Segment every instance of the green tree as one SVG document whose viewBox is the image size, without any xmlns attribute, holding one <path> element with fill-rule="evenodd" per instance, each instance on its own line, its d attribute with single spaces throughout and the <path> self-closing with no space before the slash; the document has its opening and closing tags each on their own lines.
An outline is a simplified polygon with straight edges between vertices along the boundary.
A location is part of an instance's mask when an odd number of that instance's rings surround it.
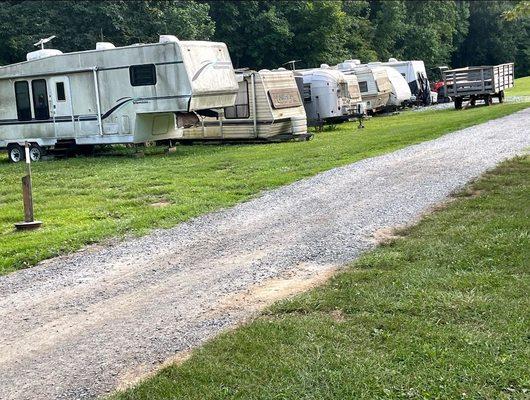
<svg viewBox="0 0 530 400">
<path fill-rule="evenodd" d="M 289 24 L 285 17 L 279 12 L 276 5 L 258 1 L 243 1 L 239 2 L 229 1 L 214 1 L 210 3 L 211 16 L 216 25 L 215 39 L 224 42 L 228 45 L 233 63 L 236 67 L 245 67 L 260 68 L 276 66 L 285 61 L 292 43 L 293 35 L 289 28 Z"/>
<path fill-rule="evenodd" d="M 374 49 L 374 38 L 376 30 L 370 17 L 371 11 L 371 7 L 369 2 L 365 0 L 345 0 L 343 3 L 343 9 L 348 18 L 347 24 L 347 37 L 345 45 L 348 55 L 347 59 L 359 59 L 364 62 L 375 61 L 379 60 L 377 52 Z"/>
<path fill-rule="evenodd" d="M 391 57 L 399 58 L 403 58 L 403 52 L 404 39 L 408 28 L 406 10 L 404 1 L 373 1 L 371 6 L 373 18 L 374 32 L 373 46 L 381 60 L 386 60 Z"/>
<path fill-rule="evenodd" d="M 508 62 L 515 62 L 516 72 L 520 75 L 528 75 L 530 71 L 530 44 L 529 23 L 528 19 L 520 19 L 512 21 L 505 20 L 502 15 L 513 8 L 513 3 L 509 1 L 498 1 L 485 4 L 470 2 L 469 33 L 461 44 L 453 59 L 454 66 L 480 65 L 498 64 Z"/>
<path fill-rule="evenodd" d="M 126 45 L 138 42 L 147 42 L 156 41 L 159 34 L 173 34 L 183 39 L 208 39 L 213 33 L 215 26 L 208 15 L 209 9 L 208 4 L 186 1 L 103 1 L 12 1 L 4 2 L 0 10 L 0 41 L 3 45 L 0 49 L 0 62 L 9 63 L 25 60 L 25 53 L 34 50 L 33 43 L 44 37 L 56 35 L 53 46 L 64 51 L 74 51 L 94 48 L 96 42 L 102 39 L 121 45 Z"/>
</svg>

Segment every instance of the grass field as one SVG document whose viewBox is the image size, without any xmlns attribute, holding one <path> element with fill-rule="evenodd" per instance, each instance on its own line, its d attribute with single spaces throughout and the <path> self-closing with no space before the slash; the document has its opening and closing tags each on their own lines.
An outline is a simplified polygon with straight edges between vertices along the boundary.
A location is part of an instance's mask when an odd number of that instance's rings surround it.
<svg viewBox="0 0 530 400">
<path fill-rule="evenodd" d="M 40 230 L 32 232 L 16 232 L 12 224 L 23 219 L 20 178 L 26 173 L 24 164 L 9 164 L 4 155 L 0 160 L 0 274 L 32 265 L 43 259 L 77 249 L 87 244 L 128 234 L 143 234 L 154 227 L 169 227 L 189 218 L 243 201 L 263 190 L 286 184 L 331 168 L 398 149 L 419 142 L 436 138 L 448 132 L 509 114 L 529 106 L 529 102 L 480 107 L 462 112 L 447 111 L 408 112 L 395 116 L 374 118 L 368 121 L 364 130 L 358 130 L 353 123 L 346 124 L 333 131 L 321 133 L 312 141 L 261 145 L 212 145 L 178 146 L 176 153 L 166 154 L 159 148 L 152 149 L 150 154 L 143 158 L 120 156 L 77 158 L 41 162 L 32 164 L 35 216 L 44 223 Z"/>
<path fill-rule="evenodd" d="M 506 96 L 512 97 L 519 96 L 529 96 L 530 98 L 530 76 L 526 77 L 515 79 L 515 83 L 514 87 L 506 91 Z"/>
<path fill-rule="evenodd" d="M 112 400 L 169 399 L 315 399 L 528 399 L 530 395 L 529 345 L 530 307 L 530 242 L 528 204 L 530 189 L 530 157 L 506 162 L 458 195 L 446 208 L 429 215 L 416 226 L 400 232 L 402 237 L 367 254 L 321 287 L 275 305 L 248 325 L 222 335 L 194 352 L 189 360 L 178 366 L 168 367 L 135 388 L 115 396 Z"/>
</svg>

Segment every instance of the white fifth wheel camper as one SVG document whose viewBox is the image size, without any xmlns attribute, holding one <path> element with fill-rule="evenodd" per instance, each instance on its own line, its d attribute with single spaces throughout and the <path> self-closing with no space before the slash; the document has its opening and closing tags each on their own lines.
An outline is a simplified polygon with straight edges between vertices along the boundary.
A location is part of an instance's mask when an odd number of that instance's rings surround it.
<svg viewBox="0 0 530 400">
<path fill-rule="evenodd" d="M 194 118 L 187 118 L 185 129 L 177 131 L 175 137 L 181 142 L 188 142 L 208 140 L 247 141 L 273 141 L 293 139 L 303 140 L 312 137 L 307 131 L 306 116 L 292 71 L 283 70 L 237 71 L 236 76 L 239 83 L 239 89 L 234 105 L 213 111 L 207 115 L 198 115 Z"/>
<path fill-rule="evenodd" d="M 396 108 L 406 106 L 411 104 L 415 102 L 416 98 L 412 94 L 409 86 L 407 82 L 403 76 L 395 69 L 391 67 L 383 65 L 379 62 L 374 62 L 367 65 L 371 68 L 376 67 L 385 69 L 388 77 L 390 81 L 392 88 L 388 104 L 387 105 L 391 108 Z"/>
<path fill-rule="evenodd" d="M 295 78 L 304 103 L 304 107 L 306 112 L 309 125 L 317 125 L 325 123 L 338 123 L 346 121 L 354 117 L 364 114 L 365 110 L 365 104 L 363 103 L 356 75 L 347 75 L 324 64 L 319 68 L 295 71 Z"/>
<path fill-rule="evenodd" d="M 404 61 L 400 61 L 394 58 L 390 58 L 387 62 L 381 64 L 395 69 L 405 78 L 409 85 L 412 94 L 416 97 L 417 101 L 424 105 L 428 105 L 432 103 L 431 91 L 425 67 L 424 62 L 420 60 Z"/>
<path fill-rule="evenodd" d="M 392 90 L 392 86 L 385 69 L 378 67 L 370 67 L 366 65 L 361 65 L 359 60 L 346 60 L 335 68 L 347 75 L 356 75 L 361 93 L 362 99 L 366 104 L 367 111 L 374 113 L 385 108 L 389 101 Z"/>
<path fill-rule="evenodd" d="M 63 54 L 59 50 L 43 49 L 28 54 L 27 61 L 0 67 L 0 147 L 7 148 L 11 162 L 24 158 L 20 146 L 26 141 L 31 143 L 30 157 L 38 160 L 44 148 L 65 145 L 86 145 L 141 142 L 173 139 L 183 127 L 178 124 L 188 116 L 234 104 L 238 86 L 226 44 L 202 41 L 179 41 L 175 36 L 163 35 L 158 43 L 116 47 L 109 43 L 98 43 L 97 49 Z"/>
</svg>

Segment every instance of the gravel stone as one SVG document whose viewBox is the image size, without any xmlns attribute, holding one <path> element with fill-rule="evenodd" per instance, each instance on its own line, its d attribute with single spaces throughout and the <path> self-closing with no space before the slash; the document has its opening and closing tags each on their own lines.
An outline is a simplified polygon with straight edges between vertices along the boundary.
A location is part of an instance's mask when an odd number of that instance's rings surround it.
<svg viewBox="0 0 530 400">
<path fill-rule="evenodd" d="M 208 214 L 166 230 L 157 230 L 148 235 L 107 246 L 93 246 L 72 254 L 45 261 L 36 266 L 0 278 L 0 399 L 88 399 L 102 395 L 153 370 L 163 361 L 182 351 L 194 348 L 218 333 L 245 320 L 256 311 L 245 299 L 236 306 L 227 306 L 227 299 L 273 279 L 303 272 L 308 276 L 321 274 L 350 262 L 375 245 L 371 235 L 378 229 L 411 223 L 454 191 L 503 160 L 524 152 L 530 145 L 530 108 L 515 114 L 452 133 L 435 140 L 331 170 L 263 194 L 252 200 L 222 211 Z"/>
</svg>

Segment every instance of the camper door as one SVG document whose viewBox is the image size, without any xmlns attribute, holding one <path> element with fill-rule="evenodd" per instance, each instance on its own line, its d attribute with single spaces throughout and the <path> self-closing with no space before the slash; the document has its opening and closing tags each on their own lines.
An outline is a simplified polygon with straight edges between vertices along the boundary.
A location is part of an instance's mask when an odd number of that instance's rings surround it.
<svg viewBox="0 0 530 400">
<path fill-rule="evenodd" d="M 74 118 L 72 110 L 72 104 L 69 80 L 69 78 L 65 76 L 53 77 L 49 79 L 49 95 L 51 107 L 51 115 L 54 123 L 55 131 L 55 136 L 60 138 L 67 137 L 74 137 Z"/>
</svg>

